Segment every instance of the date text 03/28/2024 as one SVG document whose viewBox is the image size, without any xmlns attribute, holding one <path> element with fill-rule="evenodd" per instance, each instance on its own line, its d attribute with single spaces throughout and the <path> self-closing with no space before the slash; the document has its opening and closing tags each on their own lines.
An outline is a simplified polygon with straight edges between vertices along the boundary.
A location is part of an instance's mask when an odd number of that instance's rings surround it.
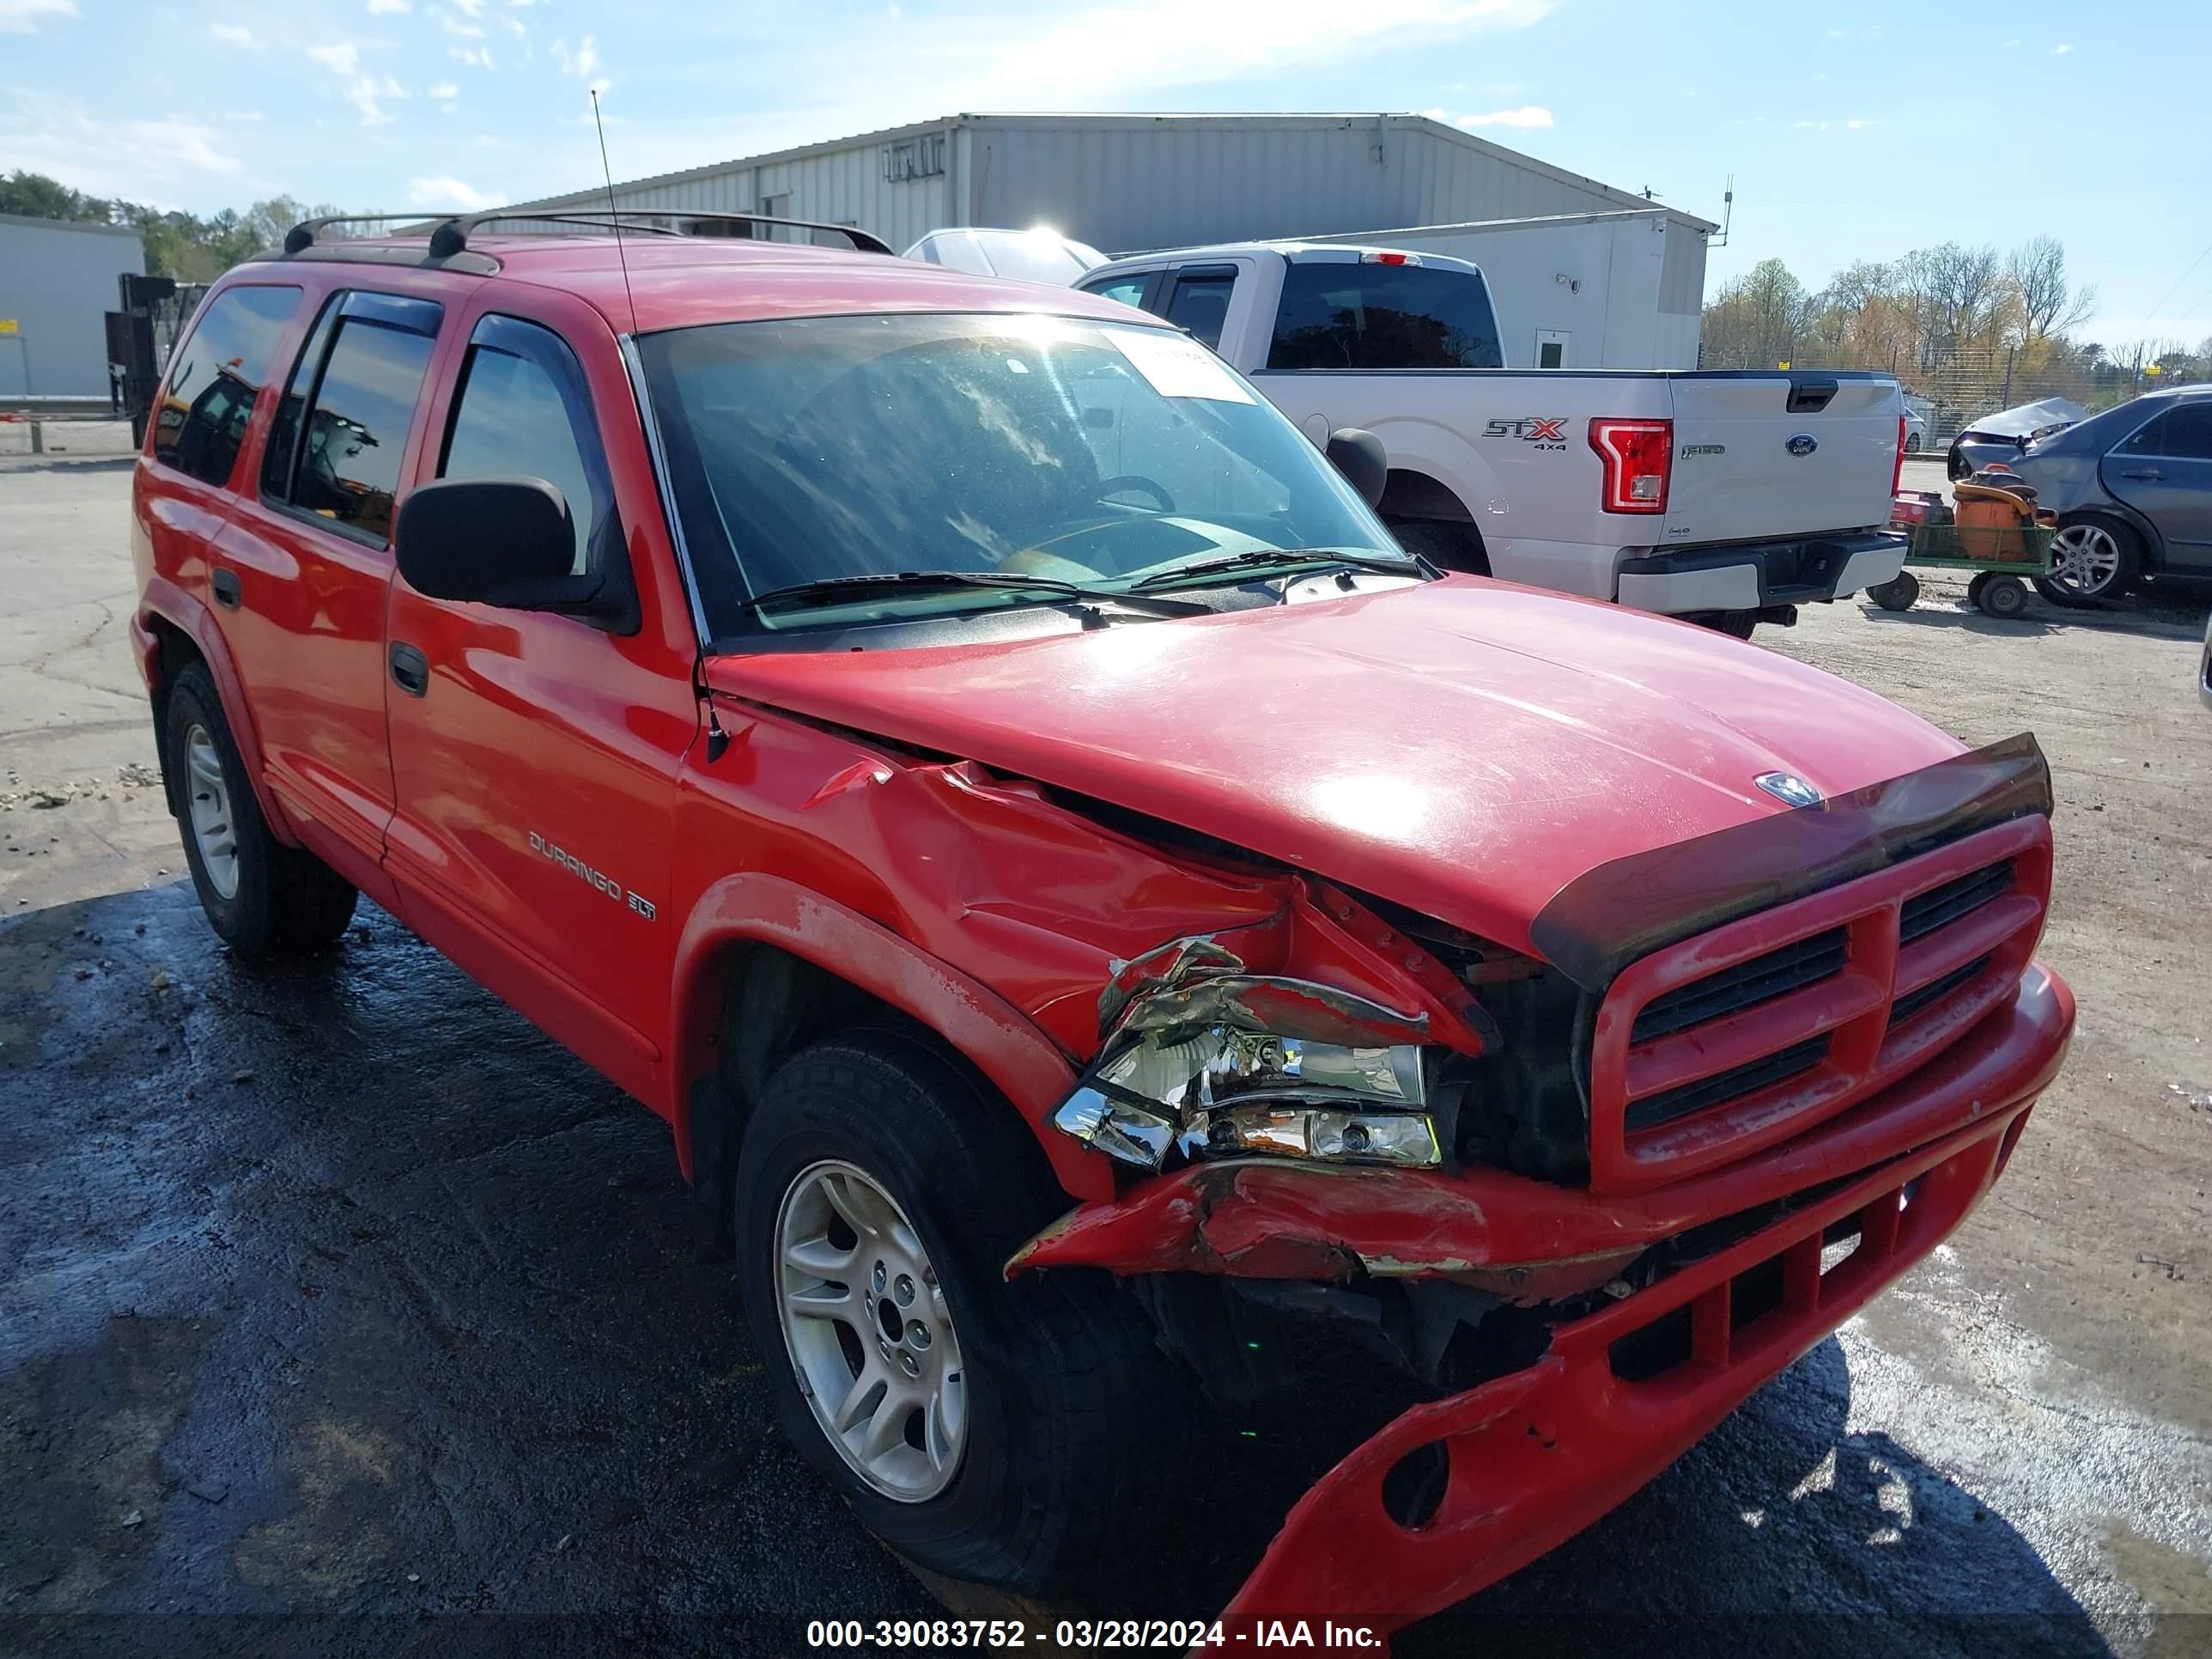
<svg viewBox="0 0 2212 1659">
<path fill-rule="evenodd" d="M 1387 1639 L 1368 1626 L 1300 1620 L 1258 1621 L 1249 1631 L 1229 1632 L 1220 1620 L 1060 1620 L 1048 1631 L 1021 1621 L 939 1619 L 907 1620 L 811 1620 L 806 1628 L 806 1644 L 817 1650 L 957 1648 L 1153 1649 L 1182 1651 L 1207 1647 L 1261 1649 L 1383 1649 Z"/>
</svg>

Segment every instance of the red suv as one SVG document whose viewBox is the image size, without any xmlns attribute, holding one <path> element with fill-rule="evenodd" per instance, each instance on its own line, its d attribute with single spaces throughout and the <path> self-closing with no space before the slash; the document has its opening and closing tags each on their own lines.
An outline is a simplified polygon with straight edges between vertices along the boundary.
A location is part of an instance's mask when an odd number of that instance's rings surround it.
<svg viewBox="0 0 2212 1659">
<path fill-rule="evenodd" d="M 458 221 L 427 238 L 319 241 L 312 228 L 218 283 L 176 354 L 135 481 L 136 639 L 193 879 L 216 931 L 245 957 L 326 944 L 363 892 L 669 1121 L 709 1240 L 729 1249 L 787 1431 L 868 1526 L 943 1573 L 1037 1589 L 1093 1565 L 1175 1500 L 1176 1429 L 1212 1407 L 1337 1444 L 1224 1615 L 1231 1629 L 1296 1613 L 1395 1629 L 1516 1569 L 1619 1502 L 1944 1238 L 1997 1176 L 2069 1042 L 2070 994 L 2033 957 L 2051 884 L 2050 781 L 2030 738 L 1974 751 L 1860 688 L 1676 622 L 1432 568 L 1403 553 L 1370 508 L 1383 480 L 1372 439 L 1340 433 L 1324 453 L 1188 336 L 1115 302 L 848 250 L 694 234 L 490 234 Z"/>
</svg>

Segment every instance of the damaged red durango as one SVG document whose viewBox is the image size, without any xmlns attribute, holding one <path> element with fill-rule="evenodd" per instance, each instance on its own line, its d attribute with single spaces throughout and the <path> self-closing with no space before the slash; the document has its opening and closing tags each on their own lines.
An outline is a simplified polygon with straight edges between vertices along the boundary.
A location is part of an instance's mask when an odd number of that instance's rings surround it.
<svg viewBox="0 0 2212 1659">
<path fill-rule="evenodd" d="M 176 354 L 135 480 L 136 638 L 193 878 L 216 931 L 247 957 L 327 944 L 364 892 L 668 1121 L 710 1245 L 729 1250 L 785 1430 L 872 1528 L 928 1568 L 1030 1590 L 1063 1583 L 1174 1500 L 1174 1460 L 1132 1452 L 1129 1420 L 1315 1421 L 1346 1436 L 1225 1611 L 1233 1627 L 1294 1614 L 1393 1630 L 1498 1579 L 1613 1507 L 1936 1245 L 1996 1179 L 2069 1041 L 2070 995 L 2033 957 L 2051 880 L 2048 774 L 2029 738 L 1972 750 L 1861 689 L 1685 624 L 1432 568 L 1404 553 L 1374 513 L 1384 465 L 1363 434 L 1316 445 L 1188 336 L 1115 303 L 843 250 L 694 235 L 561 234 L 489 235 L 487 220 L 416 238 L 327 241 L 313 226 L 218 283 Z"/>
</svg>

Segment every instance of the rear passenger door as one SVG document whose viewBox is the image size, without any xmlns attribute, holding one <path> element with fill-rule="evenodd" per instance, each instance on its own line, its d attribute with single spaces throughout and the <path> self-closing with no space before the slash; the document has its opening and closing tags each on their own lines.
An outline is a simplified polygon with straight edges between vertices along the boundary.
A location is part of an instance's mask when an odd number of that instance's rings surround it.
<svg viewBox="0 0 2212 1659">
<path fill-rule="evenodd" d="M 2212 397 L 2179 400 L 2105 456 L 2100 470 L 2104 484 L 2115 496 L 2148 519 L 2161 537 L 2169 564 L 2196 571 L 2212 568 Z"/>
<path fill-rule="evenodd" d="M 390 541 L 395 498 L 421 419 L 423 387 L 446 307 L 436 300 L 356 289 L 329 293 L 290 365 L 284 390 L 255 462 L 259 489 L 237 507 L 218 540 L 218 580 L 229 587 L 224 627 L 232 638 L 258 730 L 267 781 L 313 849 L 380 902 L 392 902 L 380 863 L 394 798 L 384 708 L 385 609 L 393 568 Z"/>
<path fill-rule="evenodd" d="M 678 763 L 698 727 L 691 678 L 697 639 L 665 637 L 665 607 L 645 604 L 635 617 L 615 621 L 427 598 L 402 579 L 393 585 L 388 623 L 392 675 L 386 691 L 397 800 L 386 853 L 409 921 L 470 972 L 632 1091 L 652 1098 L 666 1030 L 678 916 L 669 891 Z M 530 297 L 530 316 L 500 308 L 495 295 L 471 319 L 417 478 L 537 477 L 553 483 L 569 507 L 574 536 L 572 568 L 636 585 L 626 530 L 660 511 L 657 495 L 618 500 L 599 410 L 623 416 L 635 448 L 635 404 L 614 339 L 603 318 L 564 295 Z"/>
</svg>

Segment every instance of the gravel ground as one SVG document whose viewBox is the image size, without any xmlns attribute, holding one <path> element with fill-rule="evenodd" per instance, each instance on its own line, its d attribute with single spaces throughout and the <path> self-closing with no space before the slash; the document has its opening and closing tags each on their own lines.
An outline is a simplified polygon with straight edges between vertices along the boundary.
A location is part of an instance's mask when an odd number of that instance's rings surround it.
<svg viewBox="0 0 2212 1659">
<path fill-rule="evenodd" d="M 127 474 L 112 461 L 0 462 L 0 1652 L 49 1652 L 798 1651 L 807 1618 L 919 1615 L 933 1605 L 784 1448 L 722 1272 L 690 1261 L 685 1204 L 661 1127 L 374 911 L 327 957 L 272 975 L 226 960 L 200 919 L 155 789 L 143 704 L 125 656 Z M 2201 949 L 2212 927 L 2212 720 L 2191 690 L 2201 602 L 1989 622 L 1941 575 L 1911 613 L 1838 605 L 1761 642 L 1879 689 L 1972 742 L 2035 730 L 2057 775 L 2059 882 L 2045 951 L 2081 998 L 2077 1045 L 1999 1188 L 1948 1247 L 1614 1515 L 1506 1583 L 1401 1637 L 1401 1654 L 1705 1650 L 1730 1640 L 1842 1656 L 1879 1640 L 1933 1654 L 2180 1654 L 2212 1649 L 2212 1262 L 2204 1243 L 2212 1164 L 2212 1079 Z M 1103 1571 L 1090 1607 L 1127 1612 L 1138 1594 Z"/>
</svg>

